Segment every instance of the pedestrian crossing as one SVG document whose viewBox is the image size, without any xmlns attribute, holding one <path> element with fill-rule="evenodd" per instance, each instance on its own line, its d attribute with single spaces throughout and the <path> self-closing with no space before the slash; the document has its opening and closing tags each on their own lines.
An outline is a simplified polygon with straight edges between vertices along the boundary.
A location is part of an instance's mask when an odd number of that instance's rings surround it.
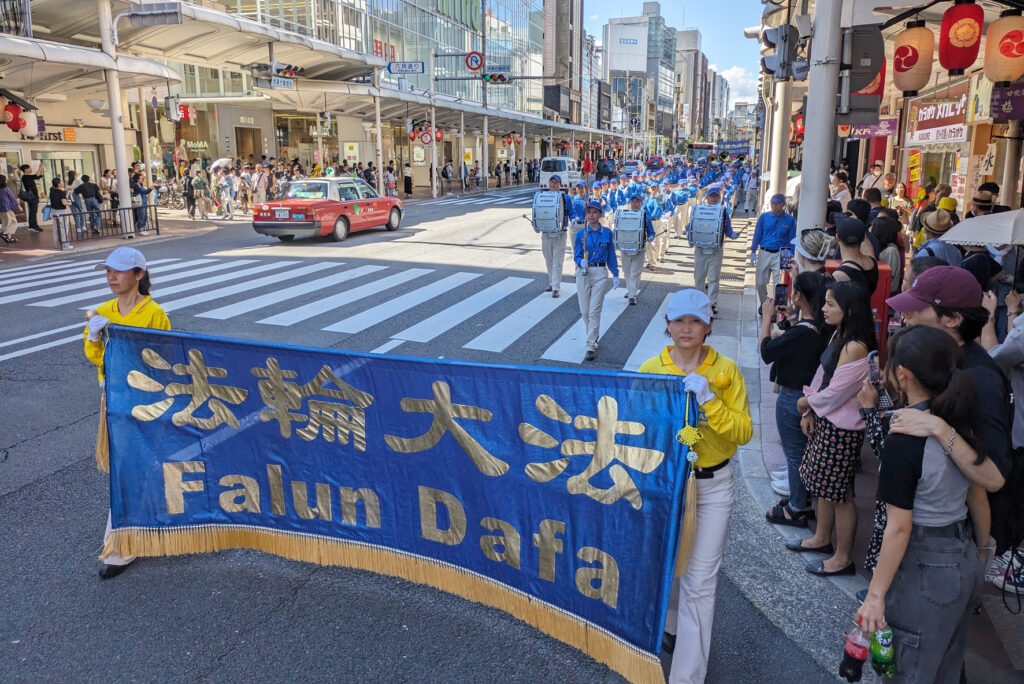
<svg viewBox="0 0 1024 684">
<path fill-rule="evenodd" d="M 380 353 L 402 353 L 402 345 L 421 344 L 464 348 L 467 358 L 502 362 L 511 345 L 520 344 L 527 357 L 550 363 L 580 365 L 584 362 L 586 333 L 577 302 L 575 282 L 564 281 L 559 299 L 541 290 L 546 284 L 543 274 L 510 274 L 492 270 L 454 267 L 427 268 L 401 264 L 355 264 L 334 260 L 223 257 L 216 254 L 193 258 L 154 259 L 150 263 L 154 297 L 170 316 L 175 329 L 242 337 L 240 325 L 210 329 L 219 322 L 245 319 L 245 325 L 268 328 L 268 338 L 281 339 L 271 329 L 285 329 L 286 340 L 306 343 L 313 333 L 337 347 Z M 103 273 L 95 270 L 97 262 L 90 260 L 0 270 L 0 316 L 44 319 L 55 327 L 6 339 L 0 331 L 0 362 L 81 341 L 84 319 L 82 312 L 112 298 Z M 629 307 L 621 287 L 608 293 L 603 310 L 601 340 L 612 337 L 632 348 L 624 368 L 632 370 L 663 347 L 665 298 L 653 319 L 616 326 L 629 310 L 639 313 L 642 307 Z"/>
<path fill-rule="evenodd" d="M 485 206 L 501 204 L 514 205 L 524 205 L 531 204 L 537 189 L 531 185 L 527 188 L 512 190 L 495 191 L 490 193 L 481 193 L 470 197 L 458 196 L 418 202 L 416 206 L 434 205 L 457 206 Z"/>
</svg>

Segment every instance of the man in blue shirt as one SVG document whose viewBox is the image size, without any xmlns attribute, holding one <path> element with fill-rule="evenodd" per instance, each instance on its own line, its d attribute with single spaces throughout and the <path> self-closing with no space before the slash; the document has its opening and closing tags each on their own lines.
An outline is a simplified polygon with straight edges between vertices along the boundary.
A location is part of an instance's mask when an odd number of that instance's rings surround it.
<svg viewBox="0 0 1024 684">
<path fill-rule="evenodd" d="M 590 202 L 585 209 L 586 225 L 576 233 L 574 243 L 574 259 L 576 266 L 577 293 L 582 317 L 587 331 L 585 360 L 591 361 L 595 359 L 600 335 L 600 319 L 605 296 L 612 289 L 618 289 L 619 272 L 615 249 L 614 237 L 612 231 L 600 223 L 603 212 L 601 205 L 596 202 Z M 609 271 L 614 278 L 609 279 Z"/>
<path fill-rule="evenodd" d="M 587 190 L 585 181 L 581 180 L 577 181 L 570 195 L 572 210 L 571 223 L 578 224 L 583 224 L 585 221 L 585 208 L 587 201 Z"/>
<path fill-rule="evenodd" d="M 541 232 L 542 249 L 546 266 L 548 281 L 546 292 L 552 292 L 552 297 L 557 299 L 560 295 L 560 288 L 567 238 L 567 230 L 572 209 L 572 203 L 566 194 L 561 192 L 561 177 L 553 174 L 548 181 L 548 190 L 559 193 L 563 202 L 563 221 L 561 230 L 556 233 Z"/>
<path fill-rule="evenodd" d="M 751 262 L 756 261 L 756 288 L 759 303 L 763 303 L 768 298 L 768 284 L 771 279 L 776 285 L 780 282 L 780 248 L 790 248 L 796 234 L 796 223 L 793 217 L 785 212 L 785 196 L 779 192 L 770 198 L 771 211 L 762 213 L 757 220 L 751 247 Z"/>
<path fill-rule="evenodd" d="M 717 247 L 704 247 L 695 249 L 694 260 L 694 268 L 695 288 L 699 290 L 706 290 L 712 305 L 713 313 L 717 315 L 717 301 L 720 288 L 720 279 L 723 260 L 723 249 L 721 245 Z M 708 190 L 703 201 L 709 205 L 716 205 L 722 202 L 722 192 L 719 186 L 713 185 Z M 729 215 L 727 209 L 723 214 L 723 223 L 722 230 L 723 236 L 732 239 L 738 237 L 733 233 Z"/>
<path fill-rule="evenodd" d="M 625 248 L 622 240 L 616 239 L 620 250 L 621 264 L 626 286 L 626 292 L 624 296 L 629 299 L 630 305 L 635 305 L 638 297 L 642 272 L 645 259 L 645 251 L 642 246 L 637 249 Z M 629 200 L 628 209 L 643 212 L 642 227 L 646 243 L 654 240 L 655 234 L 651 219 L 642 208 L 642 202 L 640 196 L 634 196 Z"/>
</svg>

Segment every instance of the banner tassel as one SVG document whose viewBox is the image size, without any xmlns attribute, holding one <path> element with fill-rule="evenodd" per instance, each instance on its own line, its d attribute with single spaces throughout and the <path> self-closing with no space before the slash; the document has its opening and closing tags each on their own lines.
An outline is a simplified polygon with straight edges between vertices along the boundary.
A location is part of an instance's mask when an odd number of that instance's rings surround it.
<svg viewBox="0 0 1024 684">
<path fill-rule="evenodd" d="M 95 451 L 95 457 L 97 466 L 99 470 L 105 473 L 110 473 L 109 458 L 109 441 L 107 425 L 107 420 L 106 397 L 104 392 L 101 396 L 99 418 L 99 423 Z"/>
<path fill-rule="evenodd" d="M 691 400 L 694 394 L 687 392 L 686 421 L 684 427 L 676 433 L 676 441 L 688 447 L 687 457 L 690 467 L 685 490 L 685 503 L 678 545 L 676 565 L 674 574 L 677 578 L 682 576 L 685 572 L 695 541 L 697 523 L 696 508 L 696 480 L 693 469 L 697 459 L 696 443 L 702 439 L 702 435 L 696 426 L 690 424 L 691 412 Z"/>
<path fill-rule="evenodd" d="M 664 684 L 664 673 L 658 656 L 643 651 L 591 624 L 495 581 L 449 564 L 368 544 L 334 539 L 314 535 L 242 526 L 203 525 L 169 529 L 122 528 L 113 530 L 103 549 L 103 557 L 113 552 L 125 556 L 168 556 L 212 552 L 235 548 L 245 548 L 263 551 L 294 560 L 366 570 L 424 584 L 503 611 L 576 648 L 615 671 L 631 682 L 646 684 Z"/>
</svg>

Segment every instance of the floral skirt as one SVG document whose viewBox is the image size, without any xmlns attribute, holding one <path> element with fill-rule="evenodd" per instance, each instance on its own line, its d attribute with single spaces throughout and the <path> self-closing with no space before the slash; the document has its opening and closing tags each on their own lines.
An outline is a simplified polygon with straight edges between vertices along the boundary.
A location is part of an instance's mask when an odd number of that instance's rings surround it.
<svg viewBox="0 0 1024 684">
<path fill-rule="evenodd" d="M 864 430 L 847 430 L 836 427 L 827 419 L 818 417 L 815 421 L 813 434 L 808 444 L 799 470 L 801 479 L 810 496 L 821 498 L 832 502 L 841 503 L 846 501 L 860 456 L 864 440 Z"/>
</svg>

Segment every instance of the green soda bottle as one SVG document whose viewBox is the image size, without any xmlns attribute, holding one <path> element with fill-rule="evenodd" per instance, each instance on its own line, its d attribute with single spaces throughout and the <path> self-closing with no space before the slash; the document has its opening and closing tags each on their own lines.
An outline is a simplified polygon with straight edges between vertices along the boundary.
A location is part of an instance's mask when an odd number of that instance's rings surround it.
<svg viewBox="0 0 1024 684">
<path fill-rule="evenodd" d="M 871 655 L 871 664 L 875 673 L 886 678 L 893 678 L 896 674 L 896 669 L 892 630 L 887 625 L 871 635 L 870 647 Z"/>
</svg>

